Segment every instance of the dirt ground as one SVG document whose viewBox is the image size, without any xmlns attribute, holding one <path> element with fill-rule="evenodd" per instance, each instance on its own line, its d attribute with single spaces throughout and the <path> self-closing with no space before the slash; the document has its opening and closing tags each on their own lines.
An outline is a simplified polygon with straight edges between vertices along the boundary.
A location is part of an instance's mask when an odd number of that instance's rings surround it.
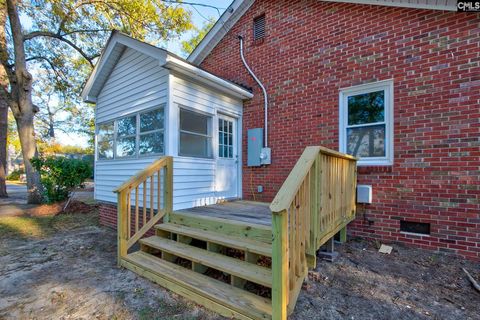
<svg viewBox="0 0 480 320">
<path fill-rule="evenodd" d="M 115 261 L 116 249 L 116 236 L 114 232 L 98 226 L 95 213 L 89 214 L 59 215 L 41 223 L 37 219 L 48 219 L 44 217 L 22 221 L 22 225 L 0 218 L 0 319 L 217 319 L 221 318 L 190 302 L 127 270 L 118 268 Z M 292 319 L 480 319 L 480 294 L 471 288 L 460 268 L 465 266 L 476 279 L 480 279 L 480 265 L 419 250 L 414 250 L 396 246 L 393 254 L 383 255 L 377 252 L 376 244 L 364 241 L 351 241 L 339 248 L 340 256 L 334 263 L 320 261 L 317 270 L 312 272 L 301 293 Z"/>
</svg>

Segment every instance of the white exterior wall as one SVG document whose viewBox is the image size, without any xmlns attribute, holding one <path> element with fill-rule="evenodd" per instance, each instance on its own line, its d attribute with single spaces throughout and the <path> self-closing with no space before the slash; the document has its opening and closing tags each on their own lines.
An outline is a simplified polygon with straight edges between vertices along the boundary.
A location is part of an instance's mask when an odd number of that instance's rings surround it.
<svg viewBox="0 0 480 320">
<path fill-rule="evenodd" d="M 170 85 L 172 89 L 170 93 L 169 130 L 168 149 L 170 154 L 174 156 L 174 210 L 215 203 L 220 198 L 215 189 L 216 160 L 218 153 L 217 120 L 216 115 L 220 113 L 237 117 L 240 124 L 243 107 L 242 101 L 234 99 L 211 90 L 172 73 L 170 79 Z M 179 113 L 180 107 L 213 116 L 212 125 L 213 137 L 212 146 L 214 159 L 206 159 L 178 156 L 179 134 Z M 239 125 L 238 138 L 241 142 L 241 125 Z M 241 191 L 241 176 L 239 171 L 239 191 Z M 241 149 L 239 155 L 239 162 L 241 165 Z"/>
<path fill-rule="evenodd" d="M 237 137 L 241 142 L 241 119 L 243 103 L 240 99 L 234 99 L 179 76 L 171 74 L 169 70 L 161 67 L 158 60 L 127 47 L 113 70 L 97 98 L 96 113 L 96 124 L 134 114 L 140 111 L 158 106 L 165 105 L 165 154 L 174 156 L 174 210 L 208 204 L 215 203 L 219 197 L 215 190 L 216 157 L 218 153 L 217 122 L 216 114 L 221 113 L 238 118 L 239 123 Z M 179 105 L 185 108 L 212 116 L 212 131 L 213 139 L 212 143 L 214 159 L 207 159 L 178 156 L 179 132 Z M 108 202 L 117 202 L 116 195 L 113 190 L 159 157 L 153 156 L 124 159 L 102 160 L 95 162 L 95 199 Z M 239 189 L 241 192 L 241 176 L 239 171 Z M 241 150 L 239 145 L 239 163 L 241 163 Z"/>
<path fill-rule="evenodd" d="M 127 48 L 116 65 L 98 96 L 95 114 L 96 124 L 134 114 L 141 110 L 159 106 L 167 103 L 168 89 L 168 71 L 160 66 L 159 61 L 135 50 Z M 110 202 L 117 202 L 116 195 L 113 190 L 127 180 L 133 175 L 154 161 L 159 156 L 95 161 L 95 199 Z"/>
</svg>

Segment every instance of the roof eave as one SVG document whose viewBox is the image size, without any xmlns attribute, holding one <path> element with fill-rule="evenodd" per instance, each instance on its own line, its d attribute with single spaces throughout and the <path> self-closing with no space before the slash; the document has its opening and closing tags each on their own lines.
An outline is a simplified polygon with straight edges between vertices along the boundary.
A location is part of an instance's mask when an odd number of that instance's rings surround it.
<svg viewBox="0 0 480 320">
<path fill-rule="evenodd" d="M 195 79 L 204 84 L 219 91 L 227 94 L 233 97 L 238 98 L 243 100 L 252 98 L 253 94 L 249 91 L 237 85 L 212 74 L 197 67 L 189 63 L 171 55 L 168 55 L 166 61 L 163 67 L 177 72 L 190 78 Z"/>
<path fill-rule="evenodd" d="M 187 59 L 190 62 L 198 66 L 204 59 L 228 32 L 233 25 L 238 21 L 254 2 L 254 0 L 234 0 L 211 29 L 197 46 Z"/>
</svg>

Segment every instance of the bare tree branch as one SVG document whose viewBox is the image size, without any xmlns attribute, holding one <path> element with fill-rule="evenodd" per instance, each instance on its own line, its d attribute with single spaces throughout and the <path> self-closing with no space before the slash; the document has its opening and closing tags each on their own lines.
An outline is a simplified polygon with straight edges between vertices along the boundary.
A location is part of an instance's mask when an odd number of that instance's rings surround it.
<svg viewBox="0 0 480 320">
<path fill-rule="evenodd" d="M 87 54 L 79 47 L 74 43 L 68 39 L 59 34 L 47 31 L 34 31 L 24 35 L 24 41 L 27 41 L 33 39 L 37 37 L 48 37 L 52 38 L 57 39 L 67 44 L 74 49 L 88 61 L 92 68 L 94 67 L 93 60 L 96 56 L 90 56 Z"/>
</svg>

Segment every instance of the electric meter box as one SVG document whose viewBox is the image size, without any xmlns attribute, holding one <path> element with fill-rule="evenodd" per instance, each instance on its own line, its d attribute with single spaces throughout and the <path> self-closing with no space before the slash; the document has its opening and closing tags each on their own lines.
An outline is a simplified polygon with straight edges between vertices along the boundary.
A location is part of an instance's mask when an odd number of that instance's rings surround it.
<svg viewBox="0 0 480 320">
<path fill-rule="evenodd" d="M 247 166 L 261 166 L 261 154 L 263 147 L 263 136 L 264 128 L 255 128 L 253 129 L 248 129 L 247 134 L 248 139 L 247 148 Z"/>
</svg>

